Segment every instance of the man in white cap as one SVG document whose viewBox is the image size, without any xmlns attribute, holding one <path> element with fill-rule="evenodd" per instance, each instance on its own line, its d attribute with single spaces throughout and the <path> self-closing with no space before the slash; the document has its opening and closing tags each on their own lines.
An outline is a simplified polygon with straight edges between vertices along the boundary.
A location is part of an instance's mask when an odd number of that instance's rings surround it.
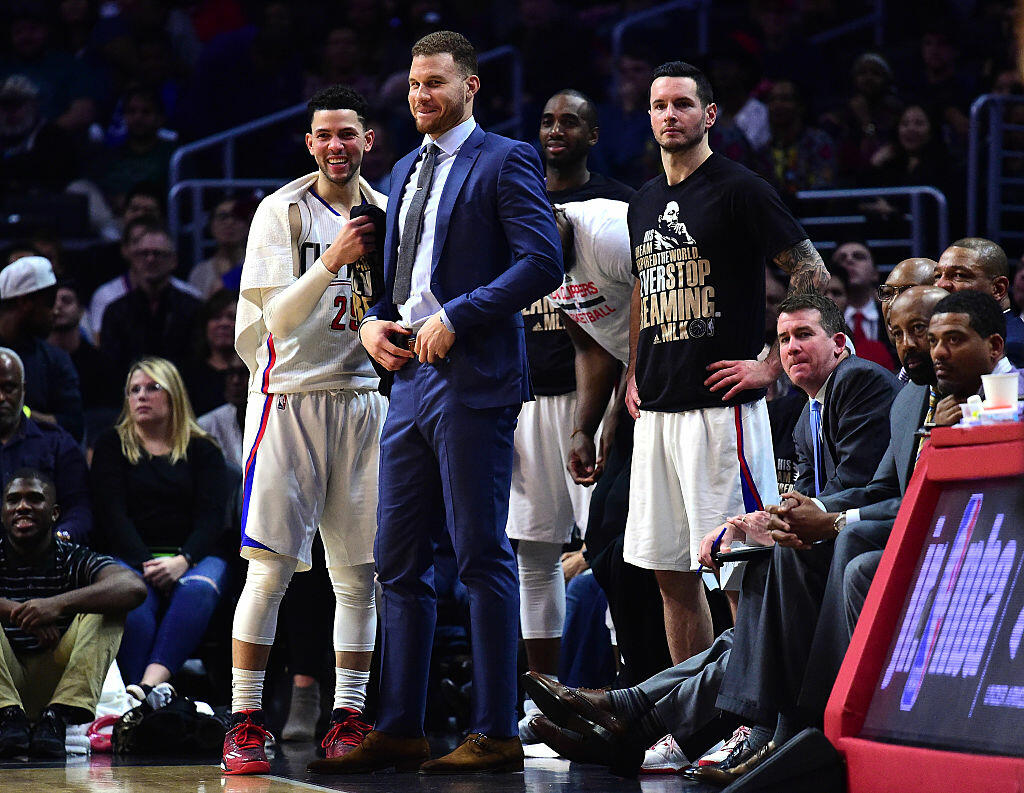
<svg viewBox="0 0 1024 793">
<path fill-rule="evenodd" d="M 40 256 L 26 256 L 16 260 L 0 271 L 0 344 L 16 351 L 24 362 L 25 376 L 25 413 L 37 421 L 59 424 L 80 441 L 83 427 L 83 411 L 78 375 L 67 353 L 45 342 L 53 321 L 53 309 L 57 288 L 52 266 L 49 260 Z"/>
</svg>

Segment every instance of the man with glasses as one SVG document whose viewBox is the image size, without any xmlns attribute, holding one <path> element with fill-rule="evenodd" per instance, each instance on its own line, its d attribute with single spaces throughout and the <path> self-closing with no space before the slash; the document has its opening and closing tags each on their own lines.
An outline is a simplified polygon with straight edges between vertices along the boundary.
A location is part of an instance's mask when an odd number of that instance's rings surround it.
<svg viewBox="0 0 1024 793">
<path fill-rule="evenodd" d="M 1011 311 L 1009 293 L 1009 269 L 1006 254 L 998 244 L 987 239 L 970 237 L 956 240 L 942 254 L 934 270 L 934 284 L 950 292 L 970 290 L 991 294 L 999 304 L 1006 321 L 1005 355 L 1015 367 L 1024 367 L 1024 321 Z"/>
<path fill-rule="evenodd" d="M 920 256 L 901 260 L 892 270 L 884 283 L 877 288 L 877 295 L 881 308 L 884 325 L 890 341 L 895 345 L 896 341 L 889 325 L 890 312 L 895 299 L 914 286 L 930 285 L 934 284 L 936 261 Z M 897 374 L 898 380 L 904 384 L 910 381 L 910 377 L 904 365 Z"/>
<path fill-rule="evenodd" d="M 880 304 L 884 324 L 888 331 L 888 320 L 893 301 L 901 294 L 914 286 L 934 284 L 936 262 L 932 259 L 921 257 L 914 257 L 903 260 L 893 267 L 884 283 L 877 288 L 877 296 Z"/>
<path fill-rule="evenodd" d="M 179 365 L 190 348 L 186 342 L 192 335 L 196 315 L 202 305 L 200 301 L 171 283 L 171 275 L 177 267 L 176 249 L 168 232 L 158 228 L 151 228 L 141 235 L 129 251 L 131 291 L 108 306 L 103 316 L 100 345 L 112 363 L 115 375 L 123 381 L 133 361 L 146 355 L 161 356 Z"/>
</svg>

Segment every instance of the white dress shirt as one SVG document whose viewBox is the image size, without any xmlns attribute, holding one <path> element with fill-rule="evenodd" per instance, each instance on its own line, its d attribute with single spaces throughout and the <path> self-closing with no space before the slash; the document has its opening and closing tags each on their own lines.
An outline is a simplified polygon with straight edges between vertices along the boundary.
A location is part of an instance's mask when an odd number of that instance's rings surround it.
<svg viewBox="0 0 1024 793">
<path fill-rule="evenodd" d="M 881 318 L 877 303 L 873 300 L 869 300 L 867 304 L 859 308 L 851 305 L 848 305 L 844 313 L 844 318 L 848 326 L 852 329 L 857 328 L 853 317 L 858 312 L 862 314 L 862 328 L 867 338 L 877 340 L 881 338 L 879 333 Z"/>
<path fill-rule="evenodd" d="M 415 192 L 427 145 L 433 143 L 438 147 L 431 185 L 424 208 L 422 230 L 413 265 L 409 299 L 398 308 L 401 319 L 416 330 L 431 316 L 441 311 L 442 321 L 448 329 L 453 330 L 430 287 L 436 222 L 441 197 L 456 154 L 476 127 L 476 122 L 472 116 L 433 140 L 426 134 L 421 147 L 421 154 L 403 189 L 397 228 L 400 235 L 404 232 L 406 218 L 409 206 Z M 399 235 L 399 248 L 406 242 Z"/>
</svg>

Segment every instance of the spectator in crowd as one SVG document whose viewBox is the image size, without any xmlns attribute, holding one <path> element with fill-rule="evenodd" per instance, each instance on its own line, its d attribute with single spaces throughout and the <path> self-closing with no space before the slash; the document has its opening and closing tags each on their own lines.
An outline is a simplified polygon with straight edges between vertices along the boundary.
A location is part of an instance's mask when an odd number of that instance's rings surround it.
<svg viewBox="0 0 1024 793">
<path fill-rule="evenodd" d="M 282 0 L 270 0 L 260 6 L 256 23 L 219 36 L 205 44 L 191 82 L 191 125 L 186 134 L 197 137 L 234 126 L 295 104 L 302 97 L 303 75 L 301 54 L 307 48 L 295 23 L 296 5 Z M 267 145 L 249 146 L 239 155 L 243 164 L 260 166 L 262 174 L 273 165 L 266 161 L 279 151 L 283 161 L 287 162 L 292 144 L 290 137 L 285 144 L 258 134 L 248 139 L 251 144 L 255 139 Z M 211 74 L 220 75 L 218 80 L 208 79 Z M 233 86 L 229 92 L 223 88 L 228 85 Z"/>
<path fill-rule="evenodd" d="M 648 131 L 650 122 L 647 110 L 652 65 L 645 55 L 623 54 L 616 63 L 611 94 L 608 102 L 599 106 L 599 119 L 601 138 L 594 151 L 598 156 L 594 164 L 607 170 L 605 174 L 636 188 L 652 175 L 657 166 L 657 152 L 650 149 Z"/>
<path fill-rule="evenodd" d="M 953 175 L 949 156 L 941 136 L 941 128 L 932 117 L 926 107 L 918 103 L 910 103 L 903 109 L 898 120 L 895 140 L 882 146 L 872 157 L 872 169 L 866 173 L 865 185 L 892 186 L 931 185 L 949 194 Z"/>
<path fill-rule="evenodd" d="M 995 242 L 982 238 L 971 237 L 956 240 L 942 254 L 934 270 L 935 285 L 951 292 L 969 290 L 978 291 L 992 295 L 1001 307 L 1005 320 L 1005 330 L 1003 334 L 1006 356 L 1014 366 L 1024 367 L 1024 320 L 1012 312 L 1010 305 L 1008 260 L 1003 249 Z"/>
<path fill-rule="evenodd" d="M 53 309 L 53 325 L 47 341 L 54 347 L 64 350 L 70 358 L 78 375 L 84 410 L 88 411 L 98 408 L 110 408 L 120 405 L 120 390 L 116 383 L 112 383 L 107 358 L 89 341 L 84 321 L 84 308 L 74 283 L 69 281 L 59 282 Z"/>
<path fill-rule="evenodd" d="M 829 135 L 816 127 L 808 127 L 805 122 L 806 109 L 796 83 L 782 79 L 772 86 L 767 97 L 771 135 L 768 148 L 771 165 L 771 180 L 781 196 L 792 204 L 799 190 L 828 188 L 834 185 L 836 174 L 836 147 Z"/>
<path fill-rule="evenodd" d="M 894 140 L 898 118 L 903 106 L 894 89 L 892 71 L 887 61 L 878 53 L 864 53 L 855 60 L 851 72 L 852 89 L 850 97 L 842 107 L 828 112 L 822 119 L 823 128 L 839 143 L 839 171 L 841 179 L 852 180 L 870 166 L 872 156 L 884 145 Z"/>
<path fill-rule="evenodd" d="M 0 57 L 0 79 L 16 74 L 25 75 L 38 89 L 38 101 L 42 117 L 52 121 L 62 130 L 73 136 L 58 148 L 63 152 L 76 143 L 76 136 L 83 141 L 86 130 L 97 119 L 98 101 L 103 91 L 102 83 L 95 70 L 51 46 L 51 22 L 46 4 L 24 0 L 15 0 L 11 5 L 7 55 Z"/>
<path fill-rule="evenodd" d="M 882 146 L 872 157 L 871 168 L 864 171 L 858 182 L 860 186 L 908 187 L 922 185 L 935 187 L 946 196 L 950 217 L 956 229 L 960 226 L 963 213 L 963 177 L 943 142 L 940 122 L 921 103 L 907 104 L 900 115 L 895 140 Z M 891 225 L 902 227 L 904 214 L 909 212 L 908 199 L 898 197 L 890 198 L 880 197 L 861 205 L 871 216 Z M 928 221 L 926 215 L 920 220 Z"/>
<path fill-rule="evenodd" d="M 129 292 L 111 303 L 103 314 L 100 347 L 110 360 L 116 374 L 126 373 L 133 362 L 144 355 L 158 355 L 178 363 L 187 357 L 187 345 L 182 341 L 190 338 L 196 317 L 202 305 L 198 299 L 172 283 L 171 275 L 177 267 L 176 249 L 168 232 L 161 229 L 151 229 L 142 233 L 130 250 L 132 288 Z"/>
<path fill-rule="evenodd" d="M 223 454 L 196 422 L 181 379 L 173 364 L 161 358 L 144 358 L 132 367 L 126 382 L 124 403 L 118 424 L 98 438 L 92 462 L 92 483 L 97 519 L 106 535 L 106 547 L 143 576 L 147 592 L 145 602 L 129 614 L 118 661 L 124 680 L 141 688 L 131 693 L 142 700 L 150 687 L 169 680 L 198 645 L 223 589 L 227 574 L 227 563 L 212 552 L 225 527 L 226 471 Z"/>
<path fill-rule="evenodd" d="M 145 279 L 147 261 L 133 255 L 133 250 L 143 235 L 153 233 L 165 234 L 164 226 L 147 213 L 127 221 L 119 249 L 119 260 L 123 259 L 127 264 L 127 268 L 95 289 L 90 304 L 88 320 L 94 341 L 103 345 L 100 337 L 104 315 L 108 306 L 138 287 Z M 173 287 L 192 296 L 197 299 L 201 299 L 200 293 L 188 283 L 171 275 L 170 282 Z"/>
<path fill-rule="evenodd" d="M 17 352 L 25 368 L 25 403 L 35 421 L 61 425 L 77 440 L 81 438 L 83 427 L 83 408 L 77 373 L 68 354 L 43 340 L 51 331 L 56 290 L 56 280 L 49 259 L 33 256 L 20 258 L 0 271 L 0 344 Z"/>
<path fill-rule="evenodd" d="M 830 278 L 822 294 L 834 302 L 841 312 L 845 313 L 849 303 L 848 290 L 848 281 L 849 277 L 845 269 L 838 267 L 830 269 Z"/>
<path fill-rule="evenodd" d="M 0 151 L 4 166 L 0 174 L 0 186 L 5 196 L 42 190 L 60 191 L 79 173 L 79 157 L 75 148 L 64 146 L 64 133 L 57 125 L 50 122 L 42 115 L 39 103 L 40 88 L 28 77 L 21 74 L 14 74 L 0 80 Z M 53 152 L 58 150 L 65 152 L 67 156 L 59 159 L 53 156 Z"/>
<path fill-rule="evenodd" d="M 52 481 L 40 471 L 21 469 L 5 484 L 0 514 L 4 534 L 0 539 L 0 663 L 0 759 L 26 754 L 38 758 L 64 758 L 66 725 L 92 722 L 106 675 L 120 643 L 126 613 L 144 600 L 145 590 L 140 578 L 111 559 L 56 536 L 54 527 L 60 511 Z"/>
<path fill-rule="evenodd" d="M 969 106 L 977 91 L 972 69 L 961 68 L 959 36 L 950 22 L 939 15 L 928 16 L 919 44 L 920 60 L 905 82 L 910 95 L 916 96 L 927 107 L 933 108 L 944 126 L 949 130 L 954 147 L 960 150 L 967 138 Z"/>
<path fill-rule="evenodd" d="M 755 153 L 765 151 L 770 139 L 769 114 L 767 105 L 753 94 L 758 78 L 757 66 L 751 57 L 736 46 L 731 50 L 714 54 L 710 61 L 709 76 L 715 89 L 716 104 L 719 112 L 715 127 L 734 126 L 739 128 Z M 712 141 L 713 150 L 720 149 Z"/>
<path fill-rule="evenodd" d="M 37 422 L 26 415 L 24 409 L 25 381 L 22 360 L 13 350 L 0 347 L 0 481 L 7 481 L 14 471 L 26 467 L 36 468 L 54 483 L 56 496 L 62 508 L 54 526 L 63 538 L 82 545 L 89 544 L 93 526 L 93 516 L 89 494 L 88 473 L 85 459 L 77 443 L 65 430 L 54 424 Z"/>
<path fill-rule="evenodd" d="M 336 26 L 329 30 L 320 50 L 319 62 L 315 71 L 306 75 L 303 95 L 311 96 L 319 90 L 334 85 L 345 85 L 365 96 L 373 96 L 377 89 L 377 80 L 367 69 L 367 52 L 361 30 L 358 34 L 355 28 L 348 26 Z"/>
<path fill-rule="evenodd" d="M 234 345 L 235 318 L 239 293 L 221 289 L 203 304 L 199 311 L 196 326 L 196 354 L 182 366 L 182 376 L 194 408 L 198 414 L 203 414 L 222 404 L 226 374 L 237 362 L 238 358 Z"/>
<path fill-rule="evenodd" d="M 77 60 L 91 61 L 94 55 L 91 44 L 94 29 L 99 17 L 99 3 L 94 0 L 63 0 L 57 4 L 57 18 L 53 36 L 60 50 L 71 54 Z"/>
<path fill-rule="evenodd" d="M 159 133 L 164 121 L 164 109 L 160 98 L 150 87 L 134 86 L 125 91 L 122 98 L 125 140 L 95 161 L 95 178 L 114 207 L 122 207 L 129 190 L 139 182 L 151 182 L 166 190 L 170 158 L 178 144 L 164 139 Z"/>
<path fill-rule="evenodd" d="M 1011 282 L 1010 295 L 1011 307 L 1023 321 L 1024 319 L 1024 258 L 1017 262 L 1013 278 Z"/>
<path fill-rule="evenodd" d="M 754 0 L 750 4 L 750 18 L 753 24 L 751 32 L 755 40 L 763 78 L 773 82 L 783 80 L 792 81 L 800 85 L 803 93 L 811 104 L 818 105 L 827 89 L 827 69 L 819 47 L 807 38 L 802 28 L 799 6 L 786 0 Z M 794 52 L 800 52 L 800 58 L 793 58 Z"/>
<path fill-rule="evenodd" d="M 888 443 L 888 411 L 899 387 L 891 374 L 874 364 L 849 355 L 845 348 L 845 323 L 837 307 L 825 298 L 812 293 L 792 295 L 781 304 L 777 324 L 783 368 L 799 388 L 803 410 L 795 432 L 798 454 L 799 482 L 824 495 L 850 486 L 867 484 Z M 524 681 L 550 722 L 534 725 L 552 747 L 579 758 L 611 766 L 616 772 L 631 775 L 643 764 L 644 770 L 678 771 L 707 745 L 716 712 L 714 699 L 728 665 L 733 636 L 731 629 L 717 638 L 711 648 L 636 686 L 613 692 L 570 692 L 556 683 L 531 674 Z M 721 540 L 723 548 L 747 535 L 753 543 L 773 544 L 765 529 L 769 515 L 763 511 L 731 519 Z M 741 600 L 737 622 L 757 618 L 755 598 Z M 702 556 L 706 564 L 713 565 L 708 553 L 722 526 L 703 539 Z M 582 742 L 554 725 L 568 726 L 571 714 L 584 719 L 576 726 Z M 821 440 L 818 444 L 811 428 L 812 404 L 819 406 Z M 751 588 L 748 579 L 755 579 L 763 586 L 765 565 L 747 570 L 744 587 Z M 668 738 L 644 752 L 651 743 L 668 731 Z M 590 724 L 600 725 L 604 733 L 596 737 Z"/>
<path fill-rule="evenodd" d="M 197 264 L 189 274 L 188 282 L 205 300 L 221 289 L 238 289 L 250 218 L 246 209 L 238 199 L 230 198 L 217 202 L 209 219 L 209 229 L 216 246 L 212 256 Z"/>
<path fill-rule="evenodd" d="M 877 295 L 879 276 L 872 253 L 862 241 L 848 241 L 838 246 L 831 257 L 831 271 L 841 268 L 846 272 L 847 304 L 844 312 L 846 321 L 853 332 L 853 341 L 858 354 L 891 370 L 895 369 L 893 356 L 887 346 L 888 340 Z M 881 343 L 881 348 L 870 342 Z"/>
<path fill-rule="evenodd" d="M 246 410 L 246 400 L 249 374 L 246 367 L 236 353 L 234 362 L 224 373 L 224 404 L 198 417 L 197 421 L 199 425 L 220 447 L 227 463 L 241 471 L 243 466 L 243 434 Z"/>
</svg>

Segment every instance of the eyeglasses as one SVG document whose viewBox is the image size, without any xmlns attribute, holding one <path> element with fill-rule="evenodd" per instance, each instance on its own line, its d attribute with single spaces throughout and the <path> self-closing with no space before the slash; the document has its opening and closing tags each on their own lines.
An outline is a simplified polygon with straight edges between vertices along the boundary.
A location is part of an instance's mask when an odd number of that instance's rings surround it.
<svg viewBox="0 0 1024 793">
<path fill-rule="evenodd" d="M 163 260 L 167 259 L 173 256 L 173 251 L 154 249 L 137 249 L 132 253 L 142 259 L 153 258 Z"/>
<path fill-rule="evenodd" d="M 883 285 L 877 287 L 877 293 L 878 299 L 882 302 L 890 302 L 904 292 L 917 284 L 911 284 L 900 286 Z"/>
<path fill-rule="evenodd" d="M 154 394 L 164 391 L 164 387 L 159 383 L 155 382 L 144 384 L 135 384 L 130 386 L 128 390 L 129 395 L 136 396 L 144 391 L 149 394 Z"/>
</svg>

